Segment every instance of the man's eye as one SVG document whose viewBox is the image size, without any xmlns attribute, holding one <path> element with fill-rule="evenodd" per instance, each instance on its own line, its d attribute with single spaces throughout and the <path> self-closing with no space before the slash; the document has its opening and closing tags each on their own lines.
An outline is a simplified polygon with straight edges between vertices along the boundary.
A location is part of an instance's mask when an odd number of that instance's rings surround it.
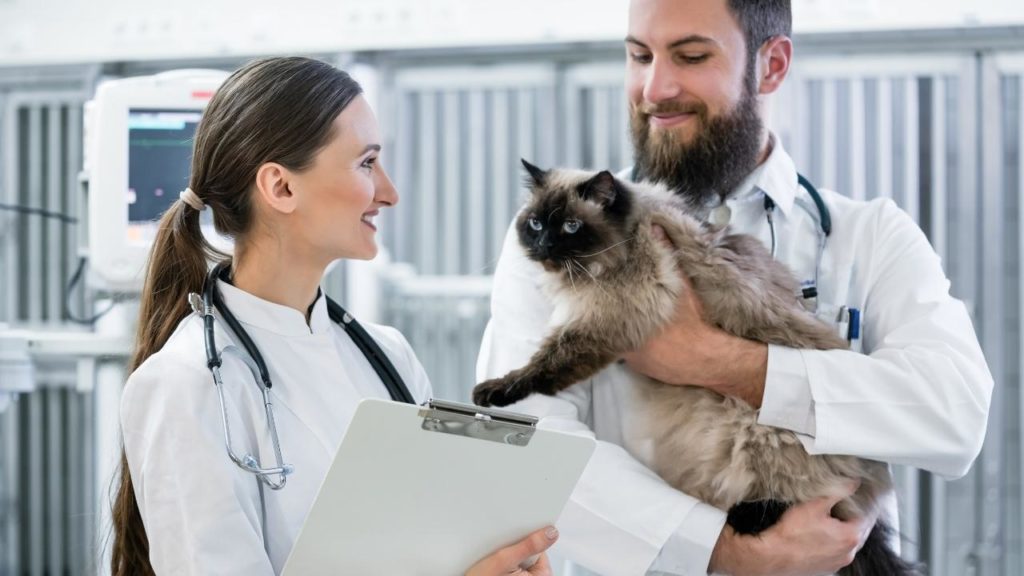
<svg viewBox="0 0 1024 576">
<path fill-rule="evenodd" d="M 652 58 L 651 54 L 641 53 L 630 53 L 631 60 L 637 63 L 642 64 L 647 64 L 651 62 Z"/>
<path fill-rule="evenodd" d="M 679 58 L 687 64 L 699 64 L 705 61 L 709 58 L 710 54 L 702 54 L 698 55 L 680 55 Z"/>
</svg>

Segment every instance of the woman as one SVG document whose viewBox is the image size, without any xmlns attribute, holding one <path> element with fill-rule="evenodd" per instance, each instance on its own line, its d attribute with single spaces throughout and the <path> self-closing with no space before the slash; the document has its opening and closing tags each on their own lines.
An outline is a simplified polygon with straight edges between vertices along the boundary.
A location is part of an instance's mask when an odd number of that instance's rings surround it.
<svg viewBox="0 0 1024 576">
<path fill-rule="evenodd" d="M 389 397 L 383 383 L 345 332 L 330 320 L 319 283 L 329 262 L 339 258 L 371 259 L 377 253 L 374 220 L 380 209 L 394 205 L 399 197 L 378 161 L 380 142 L 376 121 L 358 86 L 348 75 L 322 62 L 300 58 L 276 58 L 253 62 L 232 74 L 210 101 L 195 135 L 190 186 L 163 216 L 150 259 L 141 304 L 136 348 L 120 408 L 124 441 L 120 487 L 114 504 L 113 574 L 279 574 L 360 398 Z M 229 280 L 217 282 L 223 298 L 262 354 L 271 374 L 281 448 L 297 471 L 283 490 L 266 493 L 266 521 L 255 477 L 239 468 L 225 455 L 221 408 L 205 361 L 202 319 L 190 311 L 187 294 L 202 291 L 210 259 L 227 259 L 205 243 L 200 232 L 199 212 L 210 207 L 217 230 L 235 240 Z M 258 387 L 226 385 L 226 408 L 235 446 L 258 447 L 257 454 L 273 454 L 269 434 L 262 422 Z M 429 380 L 403 337 L 392 328 L 369 325 L 364 328 L 388 356 L 418 403 L 430 397 Z M 558 536 L 550 527 L 467 568 L 472 576 L 515 573 L 520 562 L 547 549 Z M 549 574 L 544 556 L 526 574 Z M 227 342 L 231 334 L 220 333 L 217 341 Z M 259 457 L 266 467 L 273 457 Z"/>
</svg>

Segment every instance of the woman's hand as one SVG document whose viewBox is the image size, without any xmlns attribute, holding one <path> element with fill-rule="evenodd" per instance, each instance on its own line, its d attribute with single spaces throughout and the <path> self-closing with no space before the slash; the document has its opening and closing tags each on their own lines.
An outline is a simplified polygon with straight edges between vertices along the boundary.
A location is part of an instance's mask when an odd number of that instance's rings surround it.
<svg viewBox="0 0 1024 576">
<path fill-rule="evenodd" d="M 549 548 L 558 538 L 558 531 L 553 526 L 533 532 L 519 542 L 502 549 L 481 560 L 466 572 L 466 576 L 502 576 L 509 575 L 528 576 L 551 576 L 551 570 L 546 555 L 542 553 Z M 529 561 L 536 557 L 536 561 L 531 566 Z M 522 565 L 530 565 L 524 569 Z"/>
</svg>

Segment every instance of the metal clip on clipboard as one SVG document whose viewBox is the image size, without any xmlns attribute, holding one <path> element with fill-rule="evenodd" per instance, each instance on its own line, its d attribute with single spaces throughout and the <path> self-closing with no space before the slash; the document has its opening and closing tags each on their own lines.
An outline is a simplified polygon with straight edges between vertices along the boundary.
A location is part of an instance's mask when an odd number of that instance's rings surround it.
<svg viewBox="0 0 1024 576">
<path fill-rule="evenodd" d="M 418 413 L 423 418 L 422 429 L 428 431 L 462 436 L 517 446 L 527 446 L 534 435 L 538 418 L 526 415 L 454 402 L 439 400 L 432 400 Z"/>
</svg>

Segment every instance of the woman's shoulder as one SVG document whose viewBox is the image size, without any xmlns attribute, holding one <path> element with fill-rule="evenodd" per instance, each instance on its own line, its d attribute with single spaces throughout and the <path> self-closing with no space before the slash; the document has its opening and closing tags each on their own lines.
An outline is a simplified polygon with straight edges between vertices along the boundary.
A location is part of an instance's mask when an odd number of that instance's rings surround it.
<svg viewBox="0 0 1024 576">
<path fill-rule="evenodd" d="M 403 334 L 392 326 L 367 322 L 359 322 L 372 339 L 387 355 L 396 365 L 400 363 L 407 364 L 415 360 L 415 352 Z"/>
<path fill-rule="evenodd" d="M 410 391 L 417 400 L 422 402 L 430 398 L 432 394 L 429 380 L 412 347 L 403 334 L 396 328 L 386 325 L 367 322 L 359 322 L 369 335 L 378 345 L 395 366 L 406 383 Z"/>
<path fill-rule="evenodd" d="M 144 387 L 153 393 L 157 389 L 153 387 L 173 386 L 182 391 L 194 382 L 208 383 L 210 376 L 206 364 L 202 320 L 197 316 L 190 314 L 183 318 L 165 344 L 151 355 L 128 376 L 123 395 L 128 396 L 134 395 L 137 388 Z"/>
<path fill-rule="evenodd" d="M 370 336 L 382 346 L 386 345 L 394 347 L 407 348 L 411 347 L 402 333 L 397 329 L 388 325 L 360 321 L 360 325 L 365 329 Z"/>
</svg>

